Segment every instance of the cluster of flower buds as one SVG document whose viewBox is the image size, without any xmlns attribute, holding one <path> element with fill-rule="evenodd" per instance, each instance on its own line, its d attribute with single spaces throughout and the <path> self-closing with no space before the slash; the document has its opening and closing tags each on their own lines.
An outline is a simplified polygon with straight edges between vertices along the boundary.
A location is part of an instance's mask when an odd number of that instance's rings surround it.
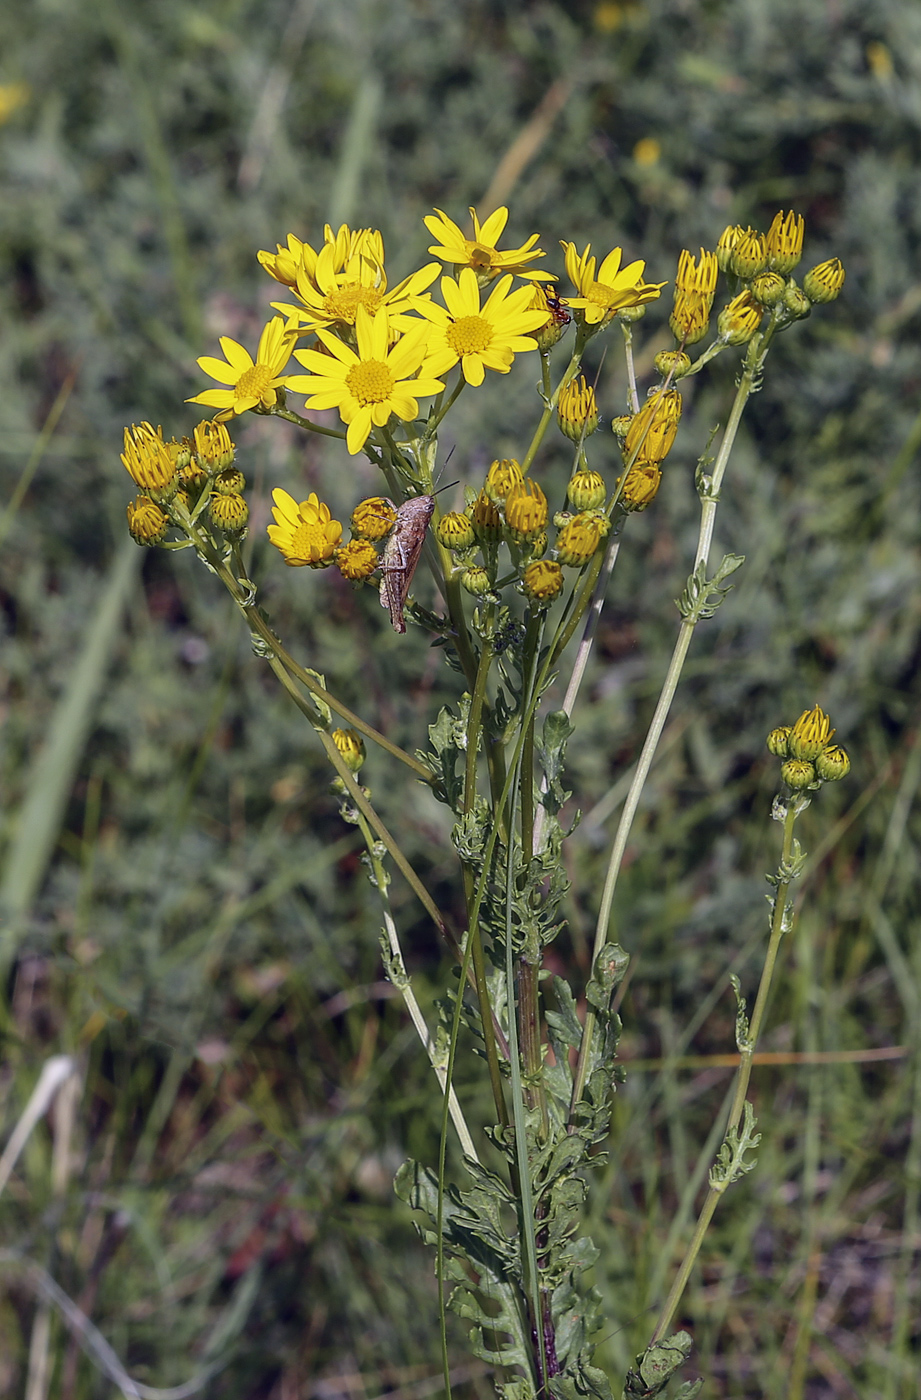
<svg viewBox="0 0 921 1400">
<path fill-rule="evenodd" d="M 617 482 L 620 505 L 629 512 L 644 510 L 656 496 L 661 480 L 661 468 L 674 442 L 682 410 L 682 400 L 679 391 L 660 387 L 654 390 L 636 414 L 613 420 L 612 428 L 621 441 L 626 472 Z"/>
<path fill-rule="evenodd" d="M 811 710 L 804 711 L 793 726 L 784 726 L 774 729 L 767 738 L 767 747 L 772 754 L 782 760 L 781 776 L 789 788 L 795 792 L 819 788 L 824 782 L 835 781 L 846 776 L 850 769 L 850 760 L 845 750 L 831 742 L 835 732 L 830 725 L 829 717 L 817 705 Z"/>
<path fill-rule="evenodd" d="M 718 328 L 720 339 L 729 344 L 744 344 L 758 329 L 765 312 L 772 311 L 785 325 L 808 316 L 813 305 L 831 301 L 839 295 L 845 279 L 845 271 L 838 257 L 830 259 L 807 271 L 801 289 L 791 275 L 801 260 L 804 235 L 804 221 L 801 215 L 778 211 L 766 235 L 747 227 L 732 224 L 724 230 L 717 244 L 716 258 L 721 270 L 742 284 L 740 291 L 719 315 Z"/>
<path fill-rule="evenodd" d="M 234 447 L 224 423 L 206 420 L 198 424 L 190 438 L 164 440 L 162 430 L 144 422 L 125 429 L 122 463 L 142 493 L 127 508 L 128 529 L 134 539 L 141 545 L 161 545 L 173 526 L 185 534 L 206 513 L 216 536 L 237 541 L 245 535 L 249 511 L 242 494 L 246 481 L 234 464 Z"/>
</svg>

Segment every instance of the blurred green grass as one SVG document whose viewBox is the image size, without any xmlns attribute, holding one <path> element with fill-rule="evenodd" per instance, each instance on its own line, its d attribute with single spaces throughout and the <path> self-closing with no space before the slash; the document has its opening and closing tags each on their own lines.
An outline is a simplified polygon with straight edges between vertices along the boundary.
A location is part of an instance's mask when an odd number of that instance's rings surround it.
<svg viewBox="0 0 921 1400">
<path fill-rule="evenodd" d="M 764 1137 L 757 1172 L 728 1194 L 681 1314 L 712 1396 L 918 1396 L 921 1103 L 917 862 L 921 211 L 917 189 L 921 12 L 892 0 L 820 5 L 663 0 L 652 4 L 243 3 L 99 5 L 42 0 L 0 13 L 0 84 L 28 84 L 29 97 L 0 125 L 0 482 L 11 511 L 0 557 L 3 849 L 8 944 L 20 949 L 3 989 L 3 1125 L 9 1134 L 49 1054 L 74 1053 L 86 1074 L 67 1194 L 52 1194 L 50 1128 L 38 1129 L 1 1201 L 0 1390 L 24 1395 L 36 1300 L 22 1260 L 46 1267 L 145 1384 L 180 1385 L 233 1339 L 233 1363 L 206 1384 L 216 1398 L 440 1393 L 432 1269 L 388 1183 L 403 1156 L 434 1156 L 438 1115 L 422 1056 L 380 980 L 376 908 L 311 737 L 266 676 L 215 584 L 185 556 L 137 555 L 140 582 L 117 593 L 128 482 L 118 459 L 123 424 L 145 418 L 181 433 L 196 421 L 182 400 L 202 386 L 194 361 L 224 333 L 253 341 L 273 291 L 253 257 L 292 231 L 315 241 L 327 218 L 381 227 L 395 277 L 424 257 L 423 215 L 436 205 L 459 219 L 536 130 L 538 148 L 503 191 L 515 236 L 541 230 L 552 267 L 559 236 L 645 258 L 650 277 L 669 278 L 679 249 L 710 245 L 730 219 L 766 226 L 778 206 L 806 215 L 806 265 L 837 254 L 849 271 L 843 298 L 778 343 L 734 458 L 719 515 L 717 547 L 748 556 L 732 595 L 699 636 L 632 840 L 617 903 L 618 933 L 638 962 L 624 1007 L 626 1056 L 674 1063 L 630 1072 L 616 1106 L 611 1165 L 592 1202 L 610 1330 L 598 1360 L 621 1371 L 650 1330 L 668 1259 L 667 1235 L 728 1084 L 728 1072 L 679 1062 L 732 1047 L 728 970 L 749 987 L 764 920 L 762 873 L 775 863 L 765 732 L 819 700 L 855 763 L 848 781 L 825 791 L 801 825 L 816 860 L 772 1007 L 765 1049 L 807 1053 L 905 1046 L 903 1060 L 762 1067 L 753 1088 Z M 587 819 L 571 841 L 570 926 L 554 953 L 584 970 L 605 839 L 593 812 L 635 757 L 664 668 L 697 524 L 692 465 L 730 400 L 733 370 L 721 365 L 693 391 L 656 508 L 630 523 L 570 753 L 569 779 Z M 252 568 L 280 633 L 362 713 L 411 746 L 452 685 L 421 637 L 393 638 L 369 595 L 276 567 L 256 527 Z M 257 521 L 275 484 L 346 507 L 375 480 L 360 463 L 354 487 L 331 452 L 255 421 L 237 434 Z M 515 447 L 533 400 L 528 370 L 460 405 L 454 462 L 466 480 Z M 396 797 L 384 759 L 371 759 L 367 779 L 442 903 L 455 901 L 443 816 L 421 790 Z M 424 1006 L 449 974 L 418 910 L 398 884 L 393 893 Z M 75 1400 L 112 1391 L 54 1317 L 50 1393 Z M 613 344 L 600 381 L 606 417 L 624 408 L 625 383 Z M 458 1394 L 491 1394 L 489 1378 L 469 1372 L 457 1330 Z M 30 803 L 37 822 L 27 870 L 16 836 Z M 473 1117 L 489 1112 L 481 1084 L 460 1082 Z M 666 315 L 656 308 L 639 329 L 655 349 Z M 539 470 L 562 482 L 564 455 L 548 448 Z M 92 632 L 114 591 L 119 621 Z M 67 399 L 54 432 L 39 440 L 59 397 Z"/>
</svg>

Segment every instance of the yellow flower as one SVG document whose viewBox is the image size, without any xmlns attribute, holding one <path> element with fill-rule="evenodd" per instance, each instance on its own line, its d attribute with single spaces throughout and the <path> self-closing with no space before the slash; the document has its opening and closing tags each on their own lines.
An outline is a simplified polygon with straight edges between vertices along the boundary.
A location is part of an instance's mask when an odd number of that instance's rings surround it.
<svg viewBox="0 0 921 1400">
<path fill-rule="evenodd" d="M 277 282 L 290 287 L 294 286 L 301 263 L 305 246 L 295 235 L 289 234 L 287 238 L 287 247 L 283 249 L 281 244 L 276 244 L 276 254 L 261 250 L 257 254 L 257 261 Z"/>
<path fill-rule="evenodd" d="M 158 544 L 165 536 L 169 527 L 169 519 L 158 505 L 147 496 L 139 496 L 136 500 L 128 505 L 126 509 L 129 533 L 138 544 L 150 546 Z"/>
<path fill-rule="evenodd" d="M 673 444 L 682 410 L 681 396 L 675 389 L 662 393 L 656 393 L 645 402 L 631 421 L 624 443 L 624 454 L 627 459 L 633 457 L 636 464 L 651 463 L 660 464 L 668 454 Z"/>
<path fill-rule="evenodd" d="M 561 430 L 571 441 L 578 443 L 596 431 L 599 420 L 598 409 L 594 389 L 586 383 L 585 376 L 570 381 L 560 392 L 557 407 L 558 424 Z"/>
<path fill-rule="evenodd" d="M 449 263 L 472 269 L 483 286 L 502 272 L 508 272 L 530 280 L 552 280 L 552 274 L 529 269 L 527 264 L 546 255 L 542 249 L 534 248 L 540 235 L 534 234 L 519 248 L 499 253 L 495 245 L 505 229 L 509 211 L 505 206 L 496 209 L 481 226 L 474 208 L 468 209 L 473 223 L 474 239 L 467 239 L 461 229 L 440 210 L 436 210 L 436 215 L 426 216 L 423 221 L 431 235 L 441 241 L 427 249 L 430 253 Z"/>
<path fill-rule="evenodd" d="M 700 265 L 690 251 L 682 250 L 679 259 L 674 292 L 674 306 L 670 318 L 670 327 L 680 344 L 694 344 L 706 334 L 719 269 L 716 254 L 700 249 Z"/>
<path fill-rule="evenodd" d="M 817 775 L 822 781 L 835 781 L 845 777 L 850 770 L 850 760 L 847 752 L 837 745 L 830 745 L 820 753 L 814 762 Z"/>
<path fill-rule="evenodd" d="M 194 453 L 200 468 L 208 472 L 215 472 L 228 468 L 234 461 L 234 447 L 227 428 L 223 423 L 210 420 L 204 420 L 196 426 L 193 432 Z"/>
<path fill-rule="evenodd" d="M 331 737 L 337 749 L 352 773 L 357 773 L 365 760 L 365 751 L 362 738 L 354 729 L 335 728 L 331 733 Z"/>
<path fill-rule="evenodd" d="M 803 790 L 816 782 L 816 771 L 812 763 L 807 761 L 791 758 L 782 764 L 781 775 L 784 782 L 795 791 Z"/>
<path fill-rule="evenodd" d="M 548 506 L 546 496 L 539 484 L 528 476 L 510 488 L 505 503 L 505 514 L 506 524 L 518 543 L 534 539 L 544 529 L 548 518 Z"/>
<path fill-rule="evenodd" d="M 657 465 L 651 462 L 636 464 L 627 472 L 620 498 L 620 503 L 628 512 L 643 511 L 654 499 L 658 491 L 661 480 L 661 471 Z"/>
<path fill-rule="evenodd" d="M 803 290 L 811 303 L 828 303 L 839 295 L 845 279 L 845 271 L 840 260 L 836 257 L 816 266 L 806 273 L 803 282 Z"/>
<path fill-rule="evenodd" d="M 378 496 L 361 501 L 353 510 L 350 522 L 353 535 L 372 541 L 380 540 L 392 530 L 397 518 L 396 511 L 388 499 Z"/>
<path fill-rule="evenodd" d="M 521 579 L 526 596 L 533 601 L 544 602 L 552 601 L 562 591 L 564 580 L 562 569 L 558 563 L 550 560 L 540 559 L 528 564 Z"/>
<path fill-rule="evenodd" d="M 606 499 L 607 492 L 604 480 L 599 473 L 586 469 L 582 469 L 575 473 L 570 480 L 567 489 L 567 497 L 576 512 L 599 509 Z"/>
<path fill-rule="evenodd" d="M 641 166 L 652 166 L 658 163 L 661 157 L 661 145 L 655 138 L 646 137 L 640 139 L 635 145 L 632 153 L 634 161 Z"/>
<path fill-rule="evenodd" d="M 460 578 L 461 586 L 470 594 L 475 597 L 481 597 L 491 590 L 491 581 L 487 569 L 481 566 L 475 565 L 464 570 Z"/>
<path fill-rule="evenodd" d="M 430 302 L 418 308 L 434 328 L 430 333 L 426 371 L 441 375 L 460 361 L 466 382 L 476 387 L 483 383 L 486 368 L 508 374 L 516 353 L 537 350 L 537 343 L 529 333 L 541 326 L 545 318 L 541 310 L 528 310 L 533 292 L 528 285 L 510 293 L 513 277 L 506 274 L 496 283 L 485 304 L 480 307 L 480 290 L 476 275 L 471 268 L 463 268 L 457 280 L 443 276 L 440 285 L 447 309 Z"/>
<path fill-rule="evenodd" d="M 742 280 L 751 280 L 766 268 L 768 259 L 766 240 L 764 235 L 749 229 L 737 241 L 732 251 L 730 263 L 731 271 Z"/>
<path fill-rule="evenodd" d="M 219 408 L 218 420 L 222 421 L 256 407 L 271 409 L 277 401 L 277 390 L 286 383 L 281 373 L 289 360 L 296 335 L 284 323 L 280 317 L 275 317 L 262 329 L 255 362 L 247 350 L 229 337 L 220 337 L 220 344 L 227 363 L 210 356 L 200 357 L 197 362 L 203 371 L 218 382 L 232 387 L 221 389 L 211 389 L 185 401 Z"/>
<path fill-rule="evenodd" d="M 489 499 L 496 503 L 504 502 L 511 489 L 523 480 L 523 473 L 519 463 L 514 459 L 498 459 L 493 461 L 487 474 L 484 485 L 484 489 Z"/>
<path fill-rule="evenodd" d="M 680 252 L 675 285 L 675 290 L 686 294 L 698 293 L 712 297 L 715 291 L 719 269 L 717 259 L 715 254 L 701 248 L 699 266 L 696 258 L 687 249 Z"/>
<path fill-rule="evenodd" d="M 295 357 L 312 373 L 289 377 L 288 388 L 308 394 L 307 407 L 319 409 L 337 408 L 347 428 L 348 453 L 354 455 L 363 448 L 373 427 L 384 427 L 393 414 L 403 420 L 413 420 L 419 413 L 417 398 L 435 395 L 444 389 L 444 384 L 431 375 L 436 372 L 426 360 L 427 327 L 418 322 L 389 349 L 389 321 L 387 309 L 382 306 L 372 318 L 361 304 L 356 311 L 357 352 L 328 331 L 320 330 L 316 333 L 330 354 L 307 349 L 295 351 Z M 416 377 L 422 367 L 423 377 Z"/>
<path fill-rule="evenodd" d="M 382 306 L 388 308 L 391 331 L 408 331 L 415 323 L 410 314 L 429 300 L 426 290 L 440 271 L 438 263 L 432 263 L 412 274 L 389 291 L 384 264 L 384 248 L 380 233 L 375 230 L 351 230 L 343 224 L 336 235 L 327 225 L 324 245 L 317 254 L 309 245 L 302 245 L 300 265 L 292 289 L 306 310 L 284 303 L 273 303 L 273 308 L 282 311 L 301 333 L 333 328 L 343 331 L 356 325 L 357 310 L 361 305 L 372 318 Z"/>
<path fill-rule="evenodd" d="M 766 248 L 768 256 L 768 267 L 773 271 L 784 276 L 790 275 L 801 259 L 804 234 L 804 221 L 802 215 L 796 215 L 791 211 L 785 216 L 782 210 L 775 215 L 766 238 Z"/>
<path fill-rule="evenodd" d="M 789 755 L 789 740 L 792 730 L 792 726 L 781 726 L 772 730 L 767 737 L 766 743 L 769 750 L 772 755 L 786 759 Z"/>
<path fill-rule="evenodd" d="M 740 240 L 753 231 L 749 228 L 744 229 L 739 225 L 729 225 L 723 231 L 717 243 L 716 256 L 719 267 L 724 273 L 731 270 L 733 253 Z"/>
<path fill-rule="evenodd" d="M 30 85 L 20 82 L 8 84 L 0 84 L 0 124 L 4 124 L 16 110 L 27 102 L 31 95 Z"/>
<path fill-rule="evenodd" d="M 367 578 L 378 566 L 378 554 L 370 540 L 357 538 L 336 551 L 335 558 L 336 565 L 345 578 L 353 581 Z"/>
<path fill-rule="evenodd" d="M 136 484 L 157 503 L 170 501 L 178 488 L 178 481 L 174 459 L 163 439 L 160 429 L 154 430 L 147 421 L 124 429 L 124 451 L 121 455 L 122 462 Z"/>
<path fill-rule="evenodd" d="M 275 524 L 269 525 L 267 531 L 271 541 L 283 555 L 286 564 L 294 566 L 326 567 L 331 561 L 342 536 L 342 525 L 331 519 L 330 507 L 320 503 L 316 494 L 312 492 L 307 500 L 298 504 L 284 489 L 276 488 L 273 492 Z"/>
<path fill-rule="evenodd" d="M 440 518 L 435 527 L 435 534 L 443 547 L 453 550 L 463 550 L 471 548 L 476 540 L 474 529 L 470 518 L 466 513 L 448 512 Z"/>
<path fill-rule="evenodd" d="M 213 523 L 219 530 L 232 535 L 239 535 L 244 531 L 248 521 L 249 511 L 248 505 L 242 496 L 235 492 L 213 492 L 209 502 L 209 512 Z"/>
<path fill-rule="evenodd" d="M 828 746 L 835 732 L 831 727 L 829 717 L 817 705 L 810 711 L 804 711 L 792 728 L 788 741 L 789 753 L 793 759 L 811 762 Z"/>
<path fill-rule="evenodd" d="M 476 537 L 481 543 L 496 542 L 501 536 L 501 517 L 497 507 L 486 493 L 485 490 L 481 490 L 471 509 L 471 520 Z"/>
<path fill-rule="evenodd" d="M 590 560 L 605 532 L 605 521 L 595 513 L 585 512 L 574 516 L 564 524 L 558 535 L 556 547 L 557 557 L 560 564 L 568 566 L 581 568 Z"/>
<path fill-rule="evenodd" d="M 561 242 L 564 252 L 567 273 L 579 293 L 579 297 L 566 299 L 568 306 L 583 309 L 585 324 L 596 325 L 608 321 L 622 308 L 642 305 L 658 297 L 664 284 L 647 284 L 642 281 L 646 261 L 635 261 L 621 270 L 622 249 L 616 248 L 607 255 L 596 272 L 596 259 L 589 256 L 591 245 L 586 245 L 585 251 L 579 256 L 573 243 Z"/>
<path fill-rule="evenodd" d="M 717 322 L 719 338 L 728 344 L 735 345 L 747 343 L 759 328 L 764 312 L 762 304 L 754 298 L 748 290 L 743 290 L 720 312 Z"/>
</svg>

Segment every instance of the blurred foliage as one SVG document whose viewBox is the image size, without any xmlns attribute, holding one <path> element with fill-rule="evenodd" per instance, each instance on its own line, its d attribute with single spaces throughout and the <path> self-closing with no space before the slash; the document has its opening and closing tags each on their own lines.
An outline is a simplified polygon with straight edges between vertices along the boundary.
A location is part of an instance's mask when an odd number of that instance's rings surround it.
<svg viewBox="0 0 921 1400">
<path fill-rule="evenodd" d="M 766 926 L 761 873 L 775 864 L 765 732 L 818 701 L 830 712 L 855 766 L 801 823 L 814 868 L 770 1018 L 767 1049 L 813 1053 L 919 1044 L 917 839 L 921 247 L 921 9 L 895 0 L 659 0 L 646 4 L 205 0 L 199 5 L 38 0 L 0 15 L 0 111 L 0 449 L 3 635 L 0 676 L 6 889 L 18 817 L 30 793 L 47 802 L 53 850 L 5 935 L 20 947 L 4 988 L 2 1086 L 6 1137 L 50 1053 L 75 1053 L 85 1071 L 71 1184 L 61 1200 L 51 1193 L 51 1130 L 38 1129 L 1 1201 L 0 1391 L 23 1394 L 35 1305 L 23 1258 L 46 1267 L 145 1384 L 179 1385 L 233 1341 L 232 1362 L 206 1385 L 215 1398 L 429 1394 L 437 1385 L 437 1315 L 430 1266 L 389 1183 L 404 1156 L 434 1157 L 438 1108 L 421 1054 L 380 976 L 376 908 L 311 735 L 254 656 L 218 586 L 185 556 L 137 555 L 143 575 L 97 663 L 83 725 L 69 720 L 74 775 L 61 816 L 35 779 L 41 748 L 71 693 L 92 620 L 118 565 L 129 484 L 118 459 L 123 424 L 145 418 L 181 434 L 197 420 L 182 401 L 202 386 L 195 359 L 226 333 L 253 344 L 274 290 L 253 257 L 292 231 L 315 242 L 326 219 L 380 227 L 396 277 L 425 257 L 424 215 L 436 204 L 455 218 L 487 193 L 512 207 L 510 235 L 540 230 L 553 268 L 560 236 L 645 258 L 651 278 L 669 278 L 681 247 L 711 246 L 729 220 L 766 226 L 781 206 L 806 216 L 806 266 L 837 254 L 849 273 L 842 299 L 777 344 L 734 455 L 719 514 L 717 547 L 748 556 L 728 601 L 700 632 L 634 832 L 618 897 L 618 936 L 636 958 L 623 1013 L 625 1058 L 719 1054 L 733 1048 L 728 971 L 745 976 Z M 754 1085 L 763 1138 L 757 1172 L 728 1194 L 678 1322 L 693 1332 L 706 1395 L 811 1397 L 917 1394 L 921 1069 L 909 1060 L 760 1068 Z M 630 522 L 570 750 L 568 780 L 586 817 L 569 848 L 575 887 L 558 953 L 585 968 L 608 819 L 645 730 L 672 641 L 697 524 L 692 466 L 731 399 L 733 369 L 720 363 L 693 388 L 656 507 Z M 257 419 L 236 433 L 251 490 L 253 570 L 280 635 L 372 721 L 412 748 L 452 679 L 420 634 L 394 637 L 371 596 L 330 577 L 281 571 L 263 537 L 271 487 L 319 491 L 342 512 L 377 482 L 357 460 L 354 483 L 328 449 Z M 665 1240 L 728 1084 L 728 1071 L 696 1062 L 630 1071 L 616 1102 L 611 1166 L 592 1208 L 611 1332 L 597 1359 L 620 1373 L 647 1336 L 676 1245 Z M 468 480 L 515 447 L 534 400 L 525 369 L 461 402 L 452 470 Z M 366 779 L 441 903 L 453 900 L 442 815 L 420 787 L 405 793 L 376 756 Z M 67 1400 L 112 1393 L 58 1318 L 51 1321 L 52 1393 Z M 418 909 L 397 883 L 393 895 L 424 1005 L 449 972 Z M 624 410 L 626 383 L 613 337 L 598 389 L 607 418 Z M 639 326 L 642 369 L 667 339 L 665 305 Z M 457 1331 L 458 1394 L 490 1394 L 490 1379 L 469 1371 Z M 458 1085 L 474 1119 L 489 1112 L 472 1067 Z M 562 446 L 537 468 L 553 484 L 566 470 Z"/>
</svg>

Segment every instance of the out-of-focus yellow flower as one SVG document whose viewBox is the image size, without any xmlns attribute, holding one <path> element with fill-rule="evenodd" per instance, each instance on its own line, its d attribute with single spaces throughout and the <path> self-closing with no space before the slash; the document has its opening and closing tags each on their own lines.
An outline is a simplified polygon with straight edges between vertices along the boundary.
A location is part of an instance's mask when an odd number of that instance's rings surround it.
<svg viewBox="0 0 921 1400">
<path fill-rule="evenodd" d="M 605 523 L 596 513 L 584 512 L 573 517 L 562 526 L 557 539 L 556 550 L 558 562 L 566 566 L 580 568 L 587 564 L 594 554 L 605 532 Z"/>
<path fill-rule="evenodd" d="M 329 506 L 319 502 L 316 493 L 311 493 L 306 501 L 298 503 L 284 489 L 276 488 L 273 492 L 275 523 L 266 528 L 271 541 L 281 553 L 287 565 L 294 566 L 326 567 L 332 560 L 342 535 L 342 526 L 338 521 L 332 520 Z"/>
<path fill-rule="evenodd" d="M 533 601 L 542 602 L 550 602 L 562 592 L 564 577 L 561 565 L 552 560 L 540 559 L 532 562 L 525 568 L 522 577 L 522 583 L 526 596 Z"/>
<path fill-rule="evenodd" d="M 642 305 L 658 297 L 665 283 L 648 284 L 643 281 L 646 261 L 638 260 L 621 269 L 622 249 L 616 248 L 607 255 L 596 272 L 596 259 L 590 256 L 591 244 L 587 245 L 581 256 L 572 242 L 560 242 L 564 250 L 567 274 L 580 295 L 567 299 L 568 305 L 582 310 L 587 325 L 598 325 L 609 320 L 622 308 Z"/>
<path fill-rule="evenodd" d="M 545 528 L 548 517 L 548 505 L 546 496 L 539 484 L 530 477 L 526 477 L 513 486 L 509 491 L 505 502 L 505 516 L 506 524 L 516 542 L 523 543 L 534 539 Z"/>
<path fill-rule="evenodd" d="M 358 773 L 365 759 L 365 750 L 362 738 L 354 729 L 335 728 L 331 734 L 332 740 L 351 773 Z"/>
<path fill-rule="evenodd" d="M 837 298 L 843 286 L 845 278 L 845 270 L 840 260 L 836 256 L 816 266 L 806 273 L 803 280 L 803 291 L 811 303 L 820 304 L 829 302 Z"/>
<path fill-rule="evenodd" d="M 121 455 L 122 462 L 136 484 L 155 502 L 164 503 L 172 499 L 178 488 L 178 479 L 174 459 L 163 439 L 160 429 L 154 430 L 147 421 L 124 429 L 124 451 Z"/>
<path fill-rule="evenodd" d="M 377 496 L 362 501 L 353 510 L 350 522 L 352 531 L 355 536 L 371 541 L 378 541 L 391 532 L 396 520 L 396 510 L 388 499 Z"/>
<path fill-rule="evenodd" d="M 583 375 L 567 383 L 559 394 L 557 409 L 558 424 L 562 432 L 572 441 L 578 444 L 597 430 L 599 422 L 598 408 L 594 389 L 587 384 Z"/>
<path fill-rule="evenodd" d="M 661 145 L 655 138 L 646 137 L 640 139 L 633 148 L 633 159 L 638 165 L 646 167 L 656 165 L 661 157 Z"/>
<path fill-rule="evenodd" d="M 453 550 L 463 550 L 471 548 L 477 540 L 470 516 L 465 513 L 449 512 L 442 516 L 435 527 L 436 536 L 443 547 Z"/>
<path fill-rule="evenodd" d="M 719 338 L 730 345 L 746 344 L 759 329 L 764 313 L 763 305 L 747 290 L 743 290 L 719 313 L 717 324 Z"/>
<path fill-rule="evenodd" d="M 799 263 L 802 253 L 804 234 L 804 221 L 802 215 L 797 215 L 791 211 L 785 215 L 783 211 L 779 211 L 774 218 L 765 239 L 768 258 L 768 267 L 773 271 L 785 277 L 789 275 Z"/>
<path fill-rule="evenodd" d="M 378 555 L 372 543 L 368 539 L 355 538 L 335 552 L 335 564 L 346 579 L 355 581 L 369 577 L 378 566 Z"/>
<path fill-rule="evenodd" d="M 126 510 L 129 533 L 139 545 L 152 546 L 158 544 L 165 536 L 169 527 L 169 519 L 156 503 L 147 496 L 142 495 L 128 505 Z"/>
<path fill-rule="evenodd" d="M 337 408 L 343 422 L 347 424 L 347 447 L 352 456 L 362 450 L 373 427 L 384 427 L 393 415 L 405 421 L 418 417 L 418 398 L 432 396 L 444 390 L 444 383 L 433 377 L 430 364 L 422 365 L 426 357 L 426 327 L 418 322 L 390 348 L 388 311 L 382 306 L 372 319 L 363 306 L 358 306 L 355 327 L 358 352 L 326 330 L 316 332 L 330 355 L 308 349 L 295 351 L 295 356 L 311 373 L 288 377 L 288 388 L 308 394 L 307 407 L 319 409 Z"/>
<path fill-rule="evenodd" d="M 570 479 L 567 489 L 567 497 L 576 512 L 598 509 L 606 500 L 607 490 L 603 477 L 598 473 L 584 468 L 576 473 Z"/>
<path fill-rule="evenodd" d="M 623 508 L 631 512 L 643 511 L 654 500 L 661 482 L 661 470 L 654 463 L 637 463 L 627 472 L 620 498 L 620 503 Z"/>
<path fill-rule="evenodd" d="M 891 52 L 885 43 L 878 41 L 871 41 L 866 47 L 865 51 L 868 65 L 876 78 L 885 79 L 891 77 L 894 71 L 894 65 Z"/>
<path fill-rule="evenodd" d="M 26 83 L 18 82 L 7 84 L 0 84 L 0 124 L 5 123 L 13 113 L 27 102 L 31 95 L 31 87 Z"/>
<path fill-rule="evenodd" d="M 624 443 L 624 455 L 636 464 L 651 463 L 658 465 L 665 459 L 673 444 L 682 412 L 681 394 L 674 390 L 669 390 L 664 393 L 656 393 L 645 402 L 631 421 Z"/>
<path fill-rule="evenodd" d="M 516 354 L 536 350 L 537 344 L 530 333 L 543 324 L 542 312 L 528 309 L 533 294 L 529 285 L 511 292 L 513 277 L 505 274 L 496 283 L 484 305 L 480 307 L 480 287 L 475 273 L 468 267 L 461 270 L 458 280 L 443 276 L 440 285 L 447 310 L 431 301 L 418 310 L 432 325 L 428 345 L 427 372 L 442 374 L 460 362 L 466 383 L 475 386 L 482 384 L 487 369 L 508 374 Z"/>
<path fill-rule="evenodd" d="M 278 390 L 286 385 L 282 372 L 289 361 L 296 334 L 287 329 L 281 317 L 275 317 L 263 327 L 255 360 L 246 349 L 229 337 L 221 337 L 219 342 L 227 363 L 210 356 L 200 357 L 197 363 L 208 376 L 231 387 L 207 390 L 187 400 L 220 409 L 217 419 L 222 421 L 257 407 L 269 411 L 278 401 Z"/>
<path fill-rule="evenodd" d="M 540 235 L 534 234 L 519 248 L 500 252 L 496 245 L 506 226 L 509 210 L 504 206 L 495 210 L 481 226 L 474 207 L 469 209 L 474 231 L 473 239 L 466 238 L 462 230 L 440 210 L 423 219 L 428 232 L 440 242 L 428 248 L 429 252 L 447 263 L 472 269 L 482 286 L 502 273 L 509 273 L 530 280 L 552 280 L 552 274 L 532 269 L 527 264 L 545 256 L 544 251 L 534 246 Z"/>
<path fill-rule="evenodd" d="M 804 711 L 792 727 L 788 742 L 788 749 L 792 758 L 809 762 L 817 758 L 824 748 L 828 746 L 835 732 L 831 727 L 828 715 L 817 705 L 810 711 Z"/>
</svg>

